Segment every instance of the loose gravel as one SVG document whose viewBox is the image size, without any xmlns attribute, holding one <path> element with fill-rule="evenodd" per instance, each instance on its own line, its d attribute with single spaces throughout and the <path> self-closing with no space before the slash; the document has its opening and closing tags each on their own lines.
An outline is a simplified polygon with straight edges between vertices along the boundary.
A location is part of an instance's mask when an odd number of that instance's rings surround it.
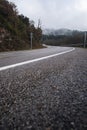
<svg viewBox="0 0 87 130">
<path fill-rule="evenodd" d="M 77 48 L 75 51 L 62 55 L 52 58 L 41 61 L 13 69 L 8 70 L 0 72 L 0 130 L 87 130 L 87 49 L 83 49 Z"/>
</svg>

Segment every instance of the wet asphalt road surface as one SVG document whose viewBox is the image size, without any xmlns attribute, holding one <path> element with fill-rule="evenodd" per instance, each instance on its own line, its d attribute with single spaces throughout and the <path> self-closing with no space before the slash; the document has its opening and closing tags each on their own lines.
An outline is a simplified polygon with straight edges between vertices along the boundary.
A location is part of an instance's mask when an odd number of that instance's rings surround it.
<svg viewBox="0 0 87 130">
<path fill-rule="evenodd" d="M 61 55 L 47 59 L 17 67 L 6 70 L 0 71 L 0 130 L 86 130 L 87 128 L 87 49 L 76 48 L 74 51 Z M 49 47 L 49 48 L 31 51 L 21 51 L 9 53 L 0 53 L 0 67 L 32 59 L 37 58 L 48 55 L 67 50 L 71 49 L 69 48 L 61 48 Z"/>
</svg>

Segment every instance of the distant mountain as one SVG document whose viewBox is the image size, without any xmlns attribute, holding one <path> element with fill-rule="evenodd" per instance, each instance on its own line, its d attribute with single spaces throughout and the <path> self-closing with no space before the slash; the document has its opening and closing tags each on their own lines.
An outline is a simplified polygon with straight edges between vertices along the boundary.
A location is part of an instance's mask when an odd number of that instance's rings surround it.
<svg viewBox="0 0 87 130">
<path fill-rule="evenodd" d="M 43 32 L 44 35 L 72 35 L 73 31 L 72 30 L 63 28 L 64 29 L 56 29 L 58 30 L 52 29 L 44 29 Z"/>
</svg>

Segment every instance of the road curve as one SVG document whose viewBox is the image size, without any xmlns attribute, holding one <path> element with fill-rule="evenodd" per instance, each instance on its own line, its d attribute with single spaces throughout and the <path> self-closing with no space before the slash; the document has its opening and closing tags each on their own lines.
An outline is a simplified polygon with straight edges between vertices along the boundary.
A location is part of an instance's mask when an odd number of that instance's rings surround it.
<svg viewBox="0 0 87 130">
<path fill-rule="evenodd" d="M 49 54 L 47 56 L 44 56 L 39 58 L 36 58 L 31 60 L 24 61 L 19 63 L 16 63 L 11 65 L 8 65 L 7 66 L 5 65 L 6 66 L 0 67 L 0 71 L 6 70 L 11 68 L 17 67 L 17 66 L 25 65 L 25 64 L 29 64 L 30 63 L 36 62 L 41 60 L 45 60 L 45 59 L 51 58 L 56 56 L 58 56 L 63 54 L 65 54 L 75 50 L 75 48 L 70 48 L 70 49 L 69 48 L 66 48 L 66 50 L 62 50 L 65 49 L 65 47 L 61 49 L 60 48 L 57 48 L 58 50 L 56 50 L 61 52 L 54 52 L 54 54 Z M 53 48 L 53 52 L 56 48 Z M 45 50 L 44 50 L 44 53 L 42 53 L 46 55 L 45 53 Z M 26 57 L 23 57 L 23 60 L 24 60 L 24 58 L 26 58 Z M 52 52 L 50 49 L 49 53 L 50 53 L 50 51 Z M 10 57 L 6 59 L 10 59 Z M 37 53 L 35 54 L 36 57 Z M 20 55 L 17 56 L 17 57 L 19 56 L 20 57 Z M 23 55 L 21 55 L 22 57 Z M 14 61 L 14 58 L 13 61 Z M 47 50 L 46 50 L 47 51 Z M 60 51 L 61 50 L 61 51 Z M 39 52 L 39 51 L 38 51 Z M 40 54 L 39 55 L 40 55 Z M 7 55 L 6 55 L 7 56 Z M 32 56 L 31 56 L 32 57 Z M 30 58 L 30 57 L 29 57 Z"/>
<path fill-rule="evenodd" d="M 58 47 L 52 46 L 54 47 L 48 46 L 48 48 L 34 50 L 28 51 L 18 51 L 10 52 L 0 53 L 0 67 L 1 67 L 14 64 L 22 62 L 31 60 L 39 58 L 44 57 L 51 55 L 57 54 L 63 52 L 68 51 L 73 49 L 74 48 L 66 47 Z"/>
</svg>

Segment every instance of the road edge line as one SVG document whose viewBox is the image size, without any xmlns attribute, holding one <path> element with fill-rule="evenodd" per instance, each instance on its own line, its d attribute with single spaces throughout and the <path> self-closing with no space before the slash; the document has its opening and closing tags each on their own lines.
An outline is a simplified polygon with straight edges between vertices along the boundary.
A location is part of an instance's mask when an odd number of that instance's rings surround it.
<svg viewBox="0 0 87 130">
<path fill-rule="evenodd" d="M 22 62 L 10 65 L 2 67 L 0 67 L 0 71 L 6 70 L 12 68 L 16 68 L 14 67 L 20 66 L 31 63 L 35 62 L 46 59 L 50 58 L 61 55 L 67 53 L 71 52 L 75 50 L 75 48 L 71 48 L 73 49 L 66 51 L 54 54 L 47 56 L 35 59 Z"/>
</svg>

